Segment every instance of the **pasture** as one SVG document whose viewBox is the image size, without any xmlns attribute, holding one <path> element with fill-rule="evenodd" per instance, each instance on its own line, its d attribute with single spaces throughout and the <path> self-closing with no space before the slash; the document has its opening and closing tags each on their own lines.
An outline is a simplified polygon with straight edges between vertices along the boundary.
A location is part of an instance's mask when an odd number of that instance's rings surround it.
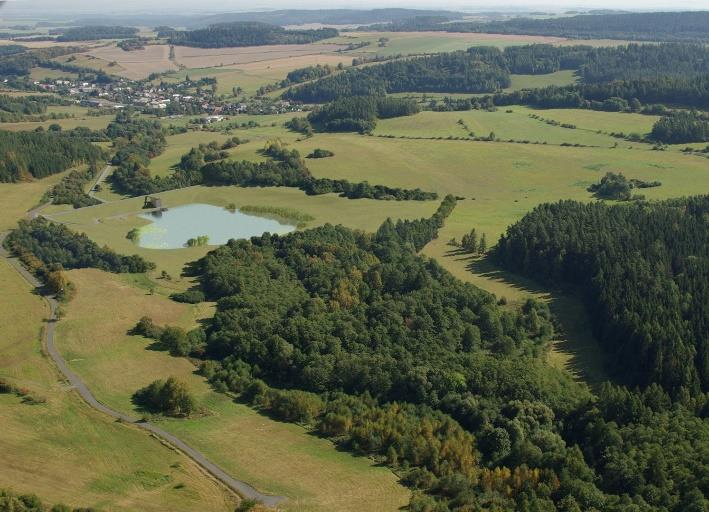
<svg viewBox="0 0 709 512">
<path fill-rule="evenodd" d="M 620 142 L 616 138 L 586 130 L 573 129 L 548 124 L 542 120 L 529 117 L 532 113 L 546 117 L 546 111 L 532 111 L 526 107 L 503 107 L 493 112 L 477 110 L 458 112 L 435 112 L 425 111 L 416 115 L 382 120 L 378 124 L 373 134 L 378 135 L 431 138 L 438 137 L 489 137 L 491 133 L 498 139 L 504 141 L 512 140 L 555 145 L 566 144 L 576 144 L 592 146 L 608 147 Z"/>
<path fill-rule="evenodd" d="M 163 510 L 188 511 L 197 509 L 218 512 L 233 510 L 235 499 L 202 473 L 190 460 L 168 448 L 142 431 L 116 423 L 91 409 L 59 379 L 57 372 L 43 352 L 40 337 L 48 310 L 43 300 L 32 293 L 29 286 L 3 258 L 0 262 L 0 287 L 4 292 L 0 298 L 0 321 L 4 327 L 0 343 L 0 376 L 28 391 L 41 402 L 32 404 L 13 394 L 0 394 L 0 464 L 3 468 L 2 486 L 20 492 L 39 494 L 46 501 L 116 511 L 144 510 L 157 512 Z"/>
<path fill-rule="evenodd" d="M 166 353 L 151 349 L 152 341 L 126 334 L 142 315 L 150 316 L 159 324 L 170 323 L 189 328 L 195 325 L 196 320 L 210 313 L 209 307 L 177 304 L 160 295 L 150 295 L 126 282 L 122 277 L 93 270 L 70 271 L 70 279 L 78 285 L 77 297 L 67 306 L 67 316 L 59 325 L 58 346 L 73 367 L 95 392 L 98 398 L 115 408 L 133 412 L 130 397 L 134 391 L 155 379 L 174 375 L 186 382 L 204 411 L 194 418 L 182 420 L 162 420 L 159 425 L 189 442 L 236 477 L 245 480 L 262 491 L 286 496 L 287 500 L 280 507 L 285 510 L 320 511 L 396 510 L 408 502 L 409 491 L 397 484 L 395 475 L 384 468 L 375 466 L 370 460 L 335 450 L 331 443 L 314 436 L 299 426 L 275 421 L 210 389 L 202 377 L 195 374 L 195 367 L 185 358 L 173 358 Z"/>
</svg>

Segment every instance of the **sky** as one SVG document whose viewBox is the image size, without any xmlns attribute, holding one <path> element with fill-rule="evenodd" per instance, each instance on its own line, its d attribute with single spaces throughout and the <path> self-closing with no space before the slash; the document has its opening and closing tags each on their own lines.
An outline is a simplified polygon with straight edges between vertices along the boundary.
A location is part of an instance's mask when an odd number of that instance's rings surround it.
<svg viewBox="0 0 709 512">
<path fill-rule="evenodd" d="M 186 14 L 210 12 L 230 12 L 295 8 L 299 9 L 336 8 L 354 8 L 358 9 L 392 7 L 451 9 L 467 11 L 482 10 L 498 10 L 514 8 L 553 10 L 604 8 L 639 10 L 652 10 L 665 9 L 669 10 L 688 9 L 692 10 L 709 9 L 709 0 L 506 0 L 502 2 L 489 0 L 309 0 L 118 0 L 10 0 L 4 9 L 7 14 L 21 10 L 31 10 L 35 12 L 82 12 L 159 12 L 171 11 L 176 14 Z"/>
</svg>

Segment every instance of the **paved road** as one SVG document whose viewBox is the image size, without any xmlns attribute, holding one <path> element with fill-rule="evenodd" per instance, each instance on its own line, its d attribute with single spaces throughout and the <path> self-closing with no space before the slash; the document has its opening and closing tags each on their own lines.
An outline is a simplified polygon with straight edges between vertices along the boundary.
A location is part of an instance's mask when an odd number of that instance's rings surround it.
<svg viewBox="0 0 709 512">
<path fill-rule="evenodd" d="M 100 197 L 96 197 L 95 190 L 96 186 L 104 182 L 107 175 L 111 169 L 111 165 L 106 165 L 106 166 L 99 175 L 93 184 L 88 194 L 91 197 L 103 203 L 107 202 Z"/>
<path fill-rule="evenodd" d="M 98 401 L 78 375 L 71 370 L 64 359 L 56 348 L 55 339 L 57 302 L 53 296 L 43 295 L 50 307 L 50 315 L 45 332 L 45 342 L 48 353 L 63 375 L 89 405 L 97 410 L 123 422 L 132 424 L 154 434 L 188 456 L 209 473 L 238 494 L 243 497 L 256 500 L 272 508 L 285 499 L 283 497 L 265 495 L 260 493 L 247 483 L 234 479 L 221 468 L 207 459 L 204 455 L 181 440 L 152 423 L 132 417 L 110 408 Z M 0 256 L 6 258 L 12 267 L 32 286 L 41 290 L 41 284 L 32 274 L 28 272 L 18 259 L 14 258 L 1 246 L 8 232 L 0 232 Z"/>
</svg>

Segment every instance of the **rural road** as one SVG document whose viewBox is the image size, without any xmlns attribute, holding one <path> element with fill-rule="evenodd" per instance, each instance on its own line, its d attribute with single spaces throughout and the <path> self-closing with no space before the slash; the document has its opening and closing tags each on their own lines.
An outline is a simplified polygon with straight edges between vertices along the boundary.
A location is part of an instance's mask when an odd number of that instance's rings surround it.
<svg viewBox="0 0 709 512">
<path fill-rule="evenodd" d="M 123 422 L 132 424 L 155 435 L 185 454 L 215 478 L 244 498 L 256 500 L 270 507 L 274 507 L 286 498 L 261 494 L 256 489 L 244 482 L 234 479 L 221 468 L 207 459 L 204 455 L 181 440 L 152 423 L 132 417 L 110 408 L 98 401 L 78 375 L 71 370 L 64 359 L 56 348 L 55 340 L 57 300 L 52 296 L 43 295 L 50 307 L 50 314 L 45 332 L 45 342 L 48 353 L 60 371 L 87 404 L 99 411 Z M 41 291 L 42 285 L 20 262 L 17 258 L 12 257 L 2 246 L 4 240 L 8 233 L 0 231 L 0 257 L 4 257 L 15 270 L 32 286 Z"/>
<path fill-rule="evenodd" d="M 107 175 L 111 169 L 111 165 L 106 165 L 105 167 L 98 176 L 92 185 L 90 190 L 88 193 L 89 196 L 103 203 L 107 202 L 103 199 L 95 196 L 95 188 L 99 185 L 104 182 Z"/>
</svg>

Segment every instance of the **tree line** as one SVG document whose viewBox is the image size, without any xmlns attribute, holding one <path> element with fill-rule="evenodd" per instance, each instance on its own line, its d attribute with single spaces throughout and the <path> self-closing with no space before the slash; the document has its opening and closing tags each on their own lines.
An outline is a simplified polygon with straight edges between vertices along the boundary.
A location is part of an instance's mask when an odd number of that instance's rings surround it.
<svg viewBox="0 0 709 512">
<path fill-rule="evenodd" d="M 123 193 L 134 196 L 153 194 L 158 192 L 202 184 L 213 186 L 238 185 L 244 187 L 282 186 L 299 188 L 310 195 L 333 193 L 352 199 L 368 198 L 386 200 L 429 200 L 437 198 L 437 194 L 416 189 L 406 189 L 370 184 L 366 182 L 352 183 L 345 179 L 335 180 L 313 177 L 297 150 L 289 150 L 278 140 L 268 141 L 263 153 L 271 158 L 263 162 L 221 160 L 227 155 L 222 152 L 205 152 L 205 148 L 194 148 L 187 154 L 183 156 L 180 163 L 168 177 L 152 177 L 146 163 L 133 160 L 130 153 L 117 153 L 117 157 L 126 154 L 130 158 L 120 160 L 119 165 L 110 178 L 115 187 Z"/>
<path fill-rule="evenodd" d="M 105 247 L 100 247 L 85 234 L 73 232 L 63 224 L 54 223 L 41 216 L 30 221 L 21 220 L 16 228 L 9 233 L 5 240 L 5 246 L 21 259 L 32 270 L 44 277 L 55 265 L 63 269 L 94 268 L 117 273 L 141 273 L 152 269 L 156 266 L 137 255 L 127 256 L 120 255 Z"/>
<path fill-rule="evenodd" d="M 319 131 L 332 132 L 340 132 L 355 131 L 361 133 L 371 133 L 375 127 L 378 119 L 382 119 L 412 115 L 420 112 L 420 108 L 416 102 L 408 99 L 387 97 L 388 96 L 356 96 L 339 98 L 328 104 L 316 109 L 308 115 L 307 120 L 311 126 Z"/>
<path fill-rule="evenodd" d="M 709 115 L 698 112 L 676 111 L 662 117 L 654 124 L 650 136 L 651 139 L 664 143 L 671 144 L 698 142 L 705 142 L 709 141 Z"/>
<path fill-rule="evenodd" d="M 60 504 L 52 506 L 45 505 L 40 498 L 33 494 L 22 494 L 16 493 L 10 490 L 0 489 L 0 512 L 98 512 L 98 510 L 91 507 L 87 508 L 86 507 L 76 508 Z"/>
<path fill-rule="evenodd" d="M 601 14 L 588 14 L 540 19 L 521 17 L 503 21 L 495 21 L 483 23 L 460 21 L 447 22 L 436 18 L 411 18 L 403 22 L 370 26 L 365 30 L 398 31 L 427 31 L 472 32 L 557 36 L 575 39 L 595 39 L 600 38 L 649 41 L 696 41 L 703 42 L 709 40 L 709 13 L 700 11 L 682 12 L 613 13 Z"/>
<path fill-rule="evenodd" d="M 338 36 L 337 29 L 326 28 L 307 30 L 287 30 L 279 26 L 258 22 L 232 22 L 211 25 L 206 28 L 187 31 L 169 31 L 159 34 L 162 38 L 167 35 L 169 44 L 206 48 L 236 47 L 281 44 L 306 44 Z"/>
<path fill-rule="evenodd" d="M 125 39 L 134 38 L 138 33 L 138 29 L 133 27 L 96 25 L 75 27 L 65 29 L 57 29 L 60 33 L 56 40 L 60 42 L 69 42 L 108 39 Z"/>
</svg>

